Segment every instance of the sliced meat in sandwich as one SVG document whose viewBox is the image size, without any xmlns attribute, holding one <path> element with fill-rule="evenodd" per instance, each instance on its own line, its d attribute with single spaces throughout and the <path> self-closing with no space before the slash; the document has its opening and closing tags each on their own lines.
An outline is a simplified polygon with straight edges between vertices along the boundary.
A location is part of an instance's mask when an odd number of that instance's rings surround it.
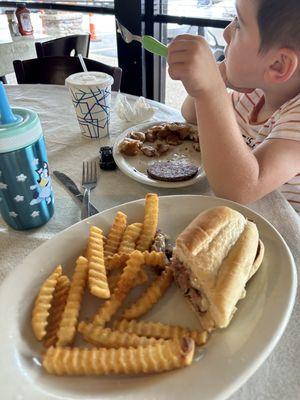
<svg viewBox="0 0 300 400">
<path fill-rule="evenodd" d="M 236 309 L 236 303 L 247 294 L 245 288 L 247 282 L 260 266 L 264 252 L 264 245 L 259 239 L 259 234 L 255 223 L 248 220 L 240 213 L 228 207 L 223 206 L 206 210 L 196 217 L 177 238 L 172 260 L 175 281 L 199 317 L 203 328 L 209 331 L 218 328 L 224 328 L 228 326 Z"/>
</svg>

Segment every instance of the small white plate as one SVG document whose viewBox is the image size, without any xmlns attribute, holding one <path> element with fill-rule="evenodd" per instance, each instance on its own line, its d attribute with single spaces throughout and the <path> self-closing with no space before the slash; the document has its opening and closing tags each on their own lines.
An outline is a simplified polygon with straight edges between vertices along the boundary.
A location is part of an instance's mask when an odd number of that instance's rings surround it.
<svg viewBox="0 0 300 400">
<path fill-rule="evenodd" d="M 193 147 L 191 141 L 185 141 L 181 144 L 176 146 L 170 146 L 170 150 L 165 155 L 161 155 L 159 158 L 155 157 L 155 158 L 148 157 L 143 154 L 139 154 L 131 157 L 123 154 L 119 152 L 118 147 L 125 137 L 132 131 L 144 131 L 152 126 L 162 124 L 166 121 L 154 122 L 150 122 L 137 125 L 126 129 L 117 139 L 113 147 L 113 156 L 117 165 L 122 172 L 131 178 L 141 183 L 152 186 L 164 188 L 177 188 L 190 186 L 198 182 L 205 177 L 205 173 L 201 164 L 201 153 L 196 151 Z M 147 169 L 150 164 L 157 160 L 166 161 L 177 156 L 183 156 L 190 162 L 195 165 L 199 166 L 199 170 L 195 177 L 188 180 L 177 182 L 169 182 L 152 179 L 147 174 Z"/>
<path fill-rule="evenodd" d="M 42 282 L 51 272 L 57 264 L 61 263 L 65 271 L 70 274 L 77 256 L 83 252 L 87 242 L 89 226 L 95 224 L 107 232 L 117 210 L 125 212 L 128 216 L 128 223 L 143 220 L 144 200 L 127 203 L 103 212 L 78 223 L 57 235 L 36 249 L 15 268 L 6 279 L 0 288 L 0 378 L 1 398 L 8 400 L 60 400 L 72 399 L 89 400 L 94 399 L 117 400 L 166 400 L 199 399 L 204 400 L 225 399 L 241 386 L 255 371 L 269 355 L 283 333 L 291 314 L 295 299 L 297 280 L 295 264 L 289 249 L 280 234 L 263 218 L 251 210 L 231 202 L 216 198 L 203 196 L 166 196 L 159 199 L 159 227 L 174 239 L 198 213 L 208 208 L 223 205 L 227 205 L 241 212 L 257 224 L 261 238 L 265 245 L 265 255 L 261 268 L 248 284 L 246 298 L 238 302 L 238 309 L 229 327 L 214 333 L 189 367 L 161 374 L 143 376 L 59 377 L 48 375 L 40 366 L 42 346 L 35 340 L 31 329 L 30 318 L 34 299 Z M 193 327 L 199 326 L 198 320 L 174 285 L 144 319 Z"/>
</svg>

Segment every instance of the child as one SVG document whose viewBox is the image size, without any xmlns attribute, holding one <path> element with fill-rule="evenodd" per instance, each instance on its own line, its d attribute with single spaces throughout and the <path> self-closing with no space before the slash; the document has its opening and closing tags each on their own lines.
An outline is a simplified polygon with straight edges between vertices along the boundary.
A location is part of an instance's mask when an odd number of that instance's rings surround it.
<svg viewBox="0 0 300 400">
<path fill-rule="evenodd" d="M 181 80 L 187 91 L 188 95 L 182 107 L 182 114 L 188 122 L 197 123 L 203 164 L 210 184 L 216 195 L 242 203 L 251 203 L 279 187 L 296 211 L 300 212 L 300 31 L 299 27 L 300 13 L 300 0 L 236 0 L 237 16 L 224 32 L 224 37 L 227 44 L 224 62 L 218 67 L 206 41 L 201 37 L 190 35 L 180 35 L 169 45 L 168 52 L 169 73 L 172 79 Z M 237 88 L 228 96 L 226 87 Z"/>
</svg>

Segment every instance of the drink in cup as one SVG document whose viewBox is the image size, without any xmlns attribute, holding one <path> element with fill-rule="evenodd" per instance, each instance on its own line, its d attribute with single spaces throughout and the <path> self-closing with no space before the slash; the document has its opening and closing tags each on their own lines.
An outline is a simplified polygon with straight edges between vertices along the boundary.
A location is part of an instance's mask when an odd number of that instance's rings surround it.
<svg viewBox="0 0 300 400">
<path fill-rule="evenodd" d="M 4 88 L 3 84 L 0 82 L 0 212 L 2 217 L 8 225 L 15 229 L 22 230 L 39 227 L 47 222 L 52 216 L 54 212 L 54 200 L 45 144 L 41 126 L 38 115 L 34 111 L 24 108 L 10 108 Z"/>
<path fill-rule="evenodd" d="M 101 138 L 107 136 L 109 133 L 110 113 L 111 101 L 111 86 L 113 83 L 113 77 L 105 73 L 99 72 L 90 71 L 86 72 L 82 72 L 70 75 L 66 80 L 65 83 L 69 89 L 71 97 L 76 113 L 78 122 L 82 133 L 85 137 L 94 138 Z"/>
</svg>

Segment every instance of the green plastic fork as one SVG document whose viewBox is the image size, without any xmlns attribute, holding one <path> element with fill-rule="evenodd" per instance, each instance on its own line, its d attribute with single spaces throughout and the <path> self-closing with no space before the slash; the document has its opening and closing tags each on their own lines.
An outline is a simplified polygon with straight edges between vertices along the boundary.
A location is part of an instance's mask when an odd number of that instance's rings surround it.
<svg viewBox="0 0 300 400">
<path fill-rule="evenodd" d="M 137 41 L 141 43 L 143 48 L 152 53 L 163 57 L 167 57 L 167 46 L 155 39 L 154 37 L 147 35 L 140 36 L 132 34 L 129 30 L 122 25 L 120 24 L 118 20 L 116 20 L 117 26 L 117 32 L 119 32 L 126 43 L 130 43 L 133 41 Z"/>
</svg>

